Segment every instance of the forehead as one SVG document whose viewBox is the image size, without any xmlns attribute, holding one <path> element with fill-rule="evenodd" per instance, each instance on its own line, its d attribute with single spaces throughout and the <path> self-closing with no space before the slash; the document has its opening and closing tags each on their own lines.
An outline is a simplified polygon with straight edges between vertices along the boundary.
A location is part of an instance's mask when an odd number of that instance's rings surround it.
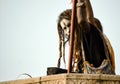
<svg viewBox="0 0 120 84">
<path fill-rule="evenodd" d="M 60 24 L 62 28 L 66 26 L 70 23 L 70 20 L 64 19 L 62 19 L 60 23 Z"/>
</svg>

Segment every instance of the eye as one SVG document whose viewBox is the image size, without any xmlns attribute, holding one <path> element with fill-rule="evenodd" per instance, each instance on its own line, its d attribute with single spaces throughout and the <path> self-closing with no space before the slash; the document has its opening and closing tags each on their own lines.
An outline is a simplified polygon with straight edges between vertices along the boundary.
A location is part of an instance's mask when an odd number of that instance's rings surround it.
<svg viewBox="0 0 120 84">
<path fill-rule="evenodd" d="M 62 28 L 65 30 L 66 30 L 66 27 Z"/>
<path fill-rule="evenodd" d="M 69 27 L 70 27 L 71 24 L 70 23 L 66 26 Z"/>
</svg>

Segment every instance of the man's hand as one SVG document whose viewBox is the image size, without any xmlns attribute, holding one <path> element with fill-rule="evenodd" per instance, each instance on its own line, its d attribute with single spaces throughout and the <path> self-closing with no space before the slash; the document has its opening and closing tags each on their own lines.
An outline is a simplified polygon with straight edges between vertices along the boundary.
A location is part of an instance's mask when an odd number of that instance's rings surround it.
<svg viewBox="0 0 120 84">
<path fill-rule="evenodd" d="M 78 0 L 78 3 L 85 2 L 85 0 Z"/>
</svg>

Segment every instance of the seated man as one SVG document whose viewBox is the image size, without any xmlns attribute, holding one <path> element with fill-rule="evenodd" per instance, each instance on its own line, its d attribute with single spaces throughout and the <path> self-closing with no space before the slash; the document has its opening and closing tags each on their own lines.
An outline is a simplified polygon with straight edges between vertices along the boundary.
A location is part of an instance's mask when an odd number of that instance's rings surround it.
<svg viewBox="0 0 120 84">
<path fill-rule="evenodd" d="M 101 66 L 105 59 L 106 60 L 110 60 L 110 62 L 109 62 L 111 66 L 110 67 L 112 68 L 111 72 L 104 72 L 102 73 L 113 74 L 115 73 L 115 69 L 114 56 L 113 50 L 111 46 L 109 41 L 103 33 L 103 30 L 101 25 L 98 19 L 94 18 L 93 15 L 92 8 L 90 4 L 89 0 L 78 0 L 77 3 L 77 22 L 76 22 L 77 24 L 75 28 L 74 39 L 73 59 L 73 72 L 83 73 L 85 71 L 85 67 L 84 65 L 86 60 L 90 65 L 89 67 L 93 67 L 97 70 L 98 68 L 99 70 Z M 68 40 L 69 41 L 70 34 L 70 30 L 71 14 L 71 9 L 67 9 L 69 10 L 66 10 L 60 14 L 58 22 L 58 26 L 59 42 L 60 57 L 58 61 L 58 67 L 60 67 L 60 58 L 63 56 L 61 55 L 65 55 L 64 52 L 65 44 Z"/>
</svg>

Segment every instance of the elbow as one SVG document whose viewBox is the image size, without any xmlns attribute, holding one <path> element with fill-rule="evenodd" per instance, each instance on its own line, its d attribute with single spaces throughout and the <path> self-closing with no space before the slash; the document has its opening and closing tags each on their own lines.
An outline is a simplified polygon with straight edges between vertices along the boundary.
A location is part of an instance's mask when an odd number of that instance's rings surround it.
<svg viewBox="0 0 120 84">
<path fill-rule="evenodd" d="M 88 22 L 84 20 L 80 20 L 80 22 L 78 19 L 78 25 L 81 25 L 79 26 L 84 28 L 88 23 Z"/>
<path fill-rule="evenodd" d="M 88 32 L 90 31 L 90 25 L 87 21 L 83 20 L 82 19 L 79 23 L 81 29 L 82 28 L 83 31 Z"/>
<path fill-rule="evenodd" d="M 84 25 L 82 24 L 87 23 L 87 20 L 83 18 L 79 19 L 77 21 L 79 25 Z"/>
</svg>

